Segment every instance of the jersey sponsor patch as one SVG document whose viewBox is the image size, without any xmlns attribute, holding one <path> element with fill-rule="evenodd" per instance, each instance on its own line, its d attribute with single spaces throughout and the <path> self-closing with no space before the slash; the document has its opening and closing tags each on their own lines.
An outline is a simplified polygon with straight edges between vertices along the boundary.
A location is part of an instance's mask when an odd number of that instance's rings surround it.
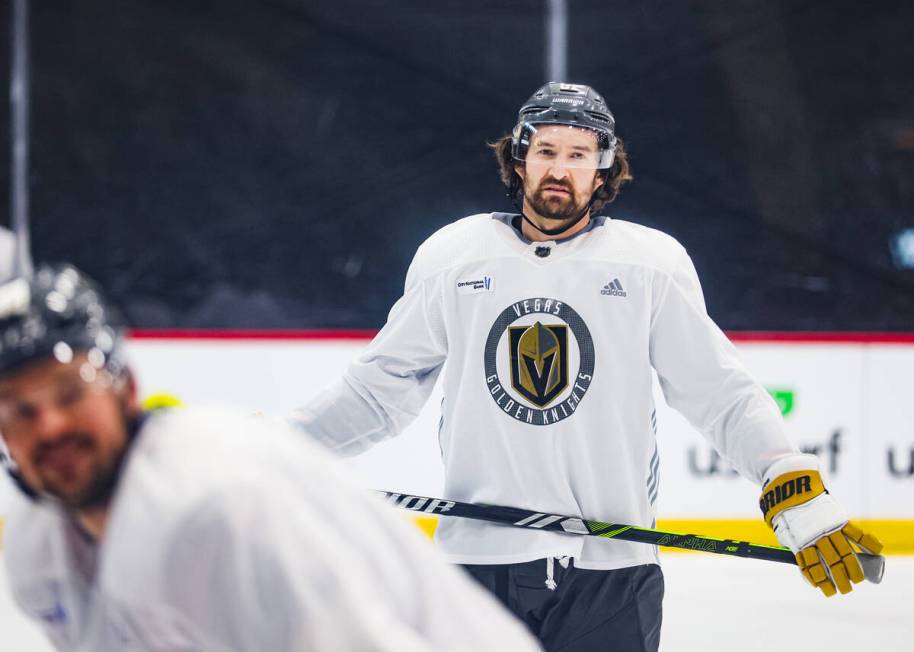
<svg viewBox="0 0 914 652">
<path fill-rule="evenodd" d="M 583 399 L 592 381 L 594 368 L 594 347 L 588 328 L 579 314 L 563 302 L 553 298 L 536 297 L 515 302 L 502 311 L 491 328 L 485 346 L 485 381 L 489 392 L 499 409 L 516 420 L 532 425 L 547 426 L 572 416 Z"/>
<path fill-rule="evenodd" d="M 484 276 L 476 279 L 461 280 L 457 281 L 456 286 L 458 293 L 463 294 L 473 294 L 481 292 L 494 291 L 494 285 L 493 278 L 488 276 Z"/>
</svg>

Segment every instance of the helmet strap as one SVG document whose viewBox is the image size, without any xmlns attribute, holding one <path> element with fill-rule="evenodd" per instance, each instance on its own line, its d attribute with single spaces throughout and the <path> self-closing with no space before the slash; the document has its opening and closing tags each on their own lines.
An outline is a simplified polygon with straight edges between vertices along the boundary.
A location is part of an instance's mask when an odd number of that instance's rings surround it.
<svg viewBox="0 0 914 652">
<path fill-rule="evenodd" d="M 28 486 L 17 471 L 10 467 L 7 467 L 7 473 L 19 490 L 28 498 L 32 500 L 38 500 L 39 497 L 37 493 Z"/>
</svg>

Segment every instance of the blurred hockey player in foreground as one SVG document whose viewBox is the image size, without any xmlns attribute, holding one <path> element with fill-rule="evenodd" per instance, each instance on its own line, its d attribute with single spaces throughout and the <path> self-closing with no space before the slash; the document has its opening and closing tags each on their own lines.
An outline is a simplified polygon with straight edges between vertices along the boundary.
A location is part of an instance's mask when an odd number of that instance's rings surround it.
<svg viewBox="0 0 914 652">
<path fill-rule="evenodd" d="M 123 359 L 120 323 L 92 284 L 72 267 L 40 267 L 33 280 L 19 279 L 0 286 L 0 430 L 9 454 L 4 463 L 22 493 L 7 526 L 4 551 L 10 584 L 19 607 L 39 623 L 58 649 L 100 652 L 143 650 L 262 652 L 304 651 L 535 650 L 537 645 L 511 617 L 458 570 L 448 566 L 411 526 L 343 476 L 331 456 L 280 425 L 216 410 L 165 410 L 144 414 L 138 406 L 136 384 Z"/>
</svg>

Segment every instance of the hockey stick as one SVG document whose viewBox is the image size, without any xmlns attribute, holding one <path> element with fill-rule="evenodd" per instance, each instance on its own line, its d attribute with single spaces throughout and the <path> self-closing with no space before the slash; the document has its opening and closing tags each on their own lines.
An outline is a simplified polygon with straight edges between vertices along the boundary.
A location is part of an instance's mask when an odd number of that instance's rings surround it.
<svg viewBox="0 0 914 652">
<path fill-rule="evenodd" d="M 29 60 L 28 56 L 29 0 L 15 0 L 11 7 L 11 41 L 12 47 L 10 87 L 11 119 L 11 189 L 10 196 L 13 232 L 15 237 L 14 276 L 31 277 L 32 269 L 29 234 L 28 177 L 29 131 L 28 123 L 29 105 Z"/>
<path fill-rule="evenodd" d="M 390 504 L 400 508 L 423 513 L 467 518 L 531 529 L 561 532 L 567 534 L 603 537 L 676 548 L 779 562 L 796 565 L 795 555 L 787 548 L 727 539 L 719 539 L 700 535 L 675 533 L 623 524 L 602 522 L 574 517 L 550 514 L 512 507 L 465 503 L 437 498 L 432 498 L 380 491 Z M 884 567 L 883 556 L 857 553 L 867 581 L 878 584 L 882 578 Z"/>
</svg>

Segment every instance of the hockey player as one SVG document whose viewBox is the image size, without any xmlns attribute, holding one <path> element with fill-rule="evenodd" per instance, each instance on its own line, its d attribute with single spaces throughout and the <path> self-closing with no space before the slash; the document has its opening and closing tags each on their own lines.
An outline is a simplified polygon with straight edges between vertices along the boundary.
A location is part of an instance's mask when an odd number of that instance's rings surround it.
<svg viewBox="0 0 914 652">
<path fill-rule="evenodd" d="M 631 178 L 623 142 L 616 137 L 614 119 L 601 96 L 588 86 L 549 82 L 522 105 L 514 132 L 493 145 L 503 181 L 521 212 L 471 215 L 441 229 L 420 246 L 407 273 L 404 295 L 392 308 L 386 325 L 338 383 L 294 415 L 299 426 L 339 451 L 354 454 L 401 431 L 419 412 L 443 368 L 444 397 L 439 438 L 445 469 L 445 498 L 648 526 L 654 525 L 659 478 L 651 371 L 656 369 L 666 401 L 690 420 L 743 476 L 765 487 L 765 516 L 783 543 L 800 554 L 803 573 L 827 595 L 848 591 L 864 577 L 849 540 L 877 551 L 880 544 L 854 526 L 821 484 L 816 457 L 802 454 L 786 434 L 773 399 L 744 369 L 732 344 L 708 316 L 694 267 L 682 245 L 664 233 L 632 223 L 593 215 Z M 658 650 L 663 582 L 655 547 L 516 529 L 461 519 L 443 519 L 435 536 L 440 547 L 521 617 L 549 650 Z M 800 477 L 809 489 L 787 498 L 789 485 Z"/>
<path fill-rule="evenodd" d="M 285 426 L 215 410 L 162 410 L 146 415 L 139 410 L 135 382 L 121 355 L 121 328 L 97 290 L 72 267 L 42 267 L 31 282 L 20 279 L 0 287 L 0 431 L 9 453 L 8 470 L 24 494 L 5 529 L 5 562 L 14 597 L 25 613 L 38 621 L 58 649 L 91 652 L 139 650 L 233 652 L 492 650 L 538 650 L 527 632 L 486 593 L 445 562 L 411 525 L 345 478 L 328 454 Z"/>
</svg>

